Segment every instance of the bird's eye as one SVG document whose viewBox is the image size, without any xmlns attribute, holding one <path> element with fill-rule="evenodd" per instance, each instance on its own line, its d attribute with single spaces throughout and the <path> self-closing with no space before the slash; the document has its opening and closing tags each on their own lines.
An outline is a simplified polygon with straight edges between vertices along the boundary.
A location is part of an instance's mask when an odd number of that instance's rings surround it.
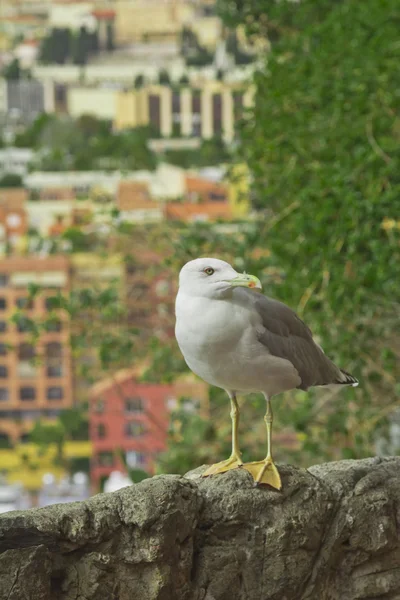
<svg viewBox="0 0 400 600">
<path fill-rule="evenodd" d="M 209 268 L 204 269 L 204 272 L 209 276 L 211 276 L 215 272 L 213 268 L 209 267 Z"/>
</svg>

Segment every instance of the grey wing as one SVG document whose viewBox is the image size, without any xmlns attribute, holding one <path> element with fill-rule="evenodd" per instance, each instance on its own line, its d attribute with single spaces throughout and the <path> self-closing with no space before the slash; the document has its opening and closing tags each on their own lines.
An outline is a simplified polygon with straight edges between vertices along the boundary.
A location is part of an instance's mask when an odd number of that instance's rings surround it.
<svg viewBox="0 0 400 600">
<path fill-rule="evenodd" d="M 343 374 L 324 353 L 320 347 L 313 339 L 312 333 L 305 323 L 285 304 L 249 290 L 243 290 L 248 292 L 249 299 L 261 317 L 262 325 L 257 333 L 259 341 L 266 346 L 272 355 L 289 360 L 295 367 L 301 379 L 300 389 L 307 390 L 310 386 L 323 385 L 338 382 L 343 378 Z"/>
</svg>

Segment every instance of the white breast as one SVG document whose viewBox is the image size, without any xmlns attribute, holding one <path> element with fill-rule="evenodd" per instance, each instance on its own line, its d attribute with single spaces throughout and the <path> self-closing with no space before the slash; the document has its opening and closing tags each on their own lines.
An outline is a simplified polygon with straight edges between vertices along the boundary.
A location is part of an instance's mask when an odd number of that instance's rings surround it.
<svg viewBox="0 0 400 600">
<path fill-rule="evenodd" d="M 209 383 L 227 390 L 244 392 L 263 391 L 271 395 L 283 390 L 281 381 L 283 370 L 298 379 L 292 365 L 286 360 L 271 356 L 267 348 L 258 341 L 257 328 L 261 326 L 261 319 L 256 312 L 234 302 L 221 299 L 196 298 L 179 291 L 176 301 L 176 322 L 175 333 L 179 346 L 187 364 L 192 371 Z M 289 389 L 297 385 L 291 383 Z"/>
</svg>

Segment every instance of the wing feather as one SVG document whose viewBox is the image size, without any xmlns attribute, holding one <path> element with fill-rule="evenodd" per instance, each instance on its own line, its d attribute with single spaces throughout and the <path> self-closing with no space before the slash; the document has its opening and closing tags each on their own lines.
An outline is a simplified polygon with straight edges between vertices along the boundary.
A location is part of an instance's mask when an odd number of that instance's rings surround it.
<svg viewBox="0 0 400 600">
<path fill-rule="evenodd" d="M 306 390 L 311 386 L 338 383 L 341 377 L 341 371 L 324 353 L 320 346 L 314 341 L 311 330 L 298 316 L 294 311 L 284 304 L 253 291 L 241 288 L 246 295 L 248 300 L 259 313 L 262 323 L 257 332 L 257 336 L 260 342 L 267 347 L 268 351 L 273 355 L 290 361 L 296 369 L 301 379 L 300 389 Z"/>
</svg>

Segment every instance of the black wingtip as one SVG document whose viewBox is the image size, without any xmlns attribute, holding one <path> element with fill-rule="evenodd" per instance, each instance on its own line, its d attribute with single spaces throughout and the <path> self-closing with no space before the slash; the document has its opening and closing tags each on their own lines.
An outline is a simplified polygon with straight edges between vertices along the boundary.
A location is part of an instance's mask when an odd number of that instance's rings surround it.
<svg viewBox="0 0 400 600">
<path fill-rule="evenodd" d="M 340 385 L 351 385 L 354 387 L 358 386 L 359 382 L 356 378 L 346 371 L 340 368 L 341 376 L 334 382 Z"/>
</svg>

